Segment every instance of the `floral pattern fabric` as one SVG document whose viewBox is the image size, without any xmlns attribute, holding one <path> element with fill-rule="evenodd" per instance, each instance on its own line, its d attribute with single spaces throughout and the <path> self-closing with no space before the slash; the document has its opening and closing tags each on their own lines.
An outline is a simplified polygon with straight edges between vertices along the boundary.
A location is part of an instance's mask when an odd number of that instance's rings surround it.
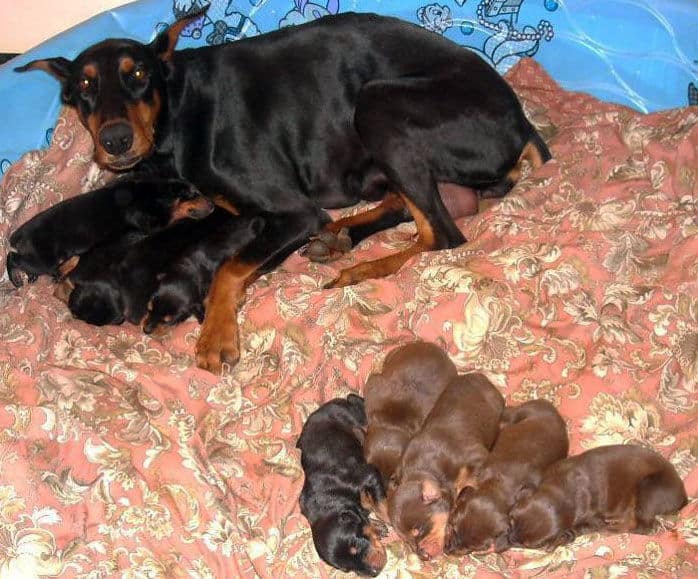
<svg viewBox="0 0 698 579">
<path fill-rule="evenodd" d="M 469 243 L 454 250 L 421 254 L 393 276 L 342 289 L 322 289 L 345 266 L 394 251 L 412 242 L 415 227 L 408 223 L 365 240 L 352 253 L 332 264 L 313 264 L 296 254 L 250 287 L 240 314 L 242 353 L 239 364 L 218 377 L 196 369 L 193 352 L 200 327 L 191 320 L 156 338 L 128 325 L 97 328 L 72 319 L 46 279 L 17 290 L 4 279 L 0 293 L 0 577 L 124 577 L 320 577 L 344 575 L 320 562 L 297 504 L 303 478 L 295 442 L 307 415 L 330 397 L 362 391 L 366 379 L 393 347 L 418 337 L 442 345 L 462 371 L 485 371 L 512 404 L 543 397 L 555 403 L 568 424 L 573 454 L 602 444 L 629 443 L 650 445 L 673 462 L 686 484 L 691 503 L 677 516 L 663 518 L 652 536 L 587 534 L 551 553 L 523 550 L 422 562 L 390 534 L 385 577 L 696 576 L 698 567 L 698 109 L 688 108 L 646 115 L 559 88 L 536 63 L 526 58 L 506 75 L 550 146 L 555 159 L 525 177 L 506 198 L 474 217 L 458 221 Z M 69 109 L 62 112 L 49 150 L 28 153 L 6 173 L 0 192 L 0 255 L 7 255 L 9 233 L 40 210 L 110 179 L 91 162 L 91 141 Z"/>
</svg>

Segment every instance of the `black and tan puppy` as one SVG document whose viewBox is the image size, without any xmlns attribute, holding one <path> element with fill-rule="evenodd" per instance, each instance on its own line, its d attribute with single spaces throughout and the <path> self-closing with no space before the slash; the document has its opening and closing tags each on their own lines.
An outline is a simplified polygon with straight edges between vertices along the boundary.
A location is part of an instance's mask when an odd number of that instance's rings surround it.
<svg viewBox="0 0 698 579">
<path fill-rule="evenodd" d="M 352 571 L 362 575 L 377 576 L 386 563 L 386 552 L 379 540 L 379 532 L 369 520 L 368 504 L 384 500 L 384 491 L 378 471 L 363 459 L 362 438 L 367 424 L 363 401 L 359 396 L 349 395 L 346 399 L 336 398 L 324 404 L 309 416 L 296 445 L 301 451 L 301 463 L 306 477 L 300 497 L 301 512 L 309 521 L 315 546 L 320 557 L 328 564 L 346 572 Z"/>
<path fill-rule="evenodd" d="M 188 224 L 187 231 L 189 242 L 180 254 L 156 276 L 158 280 L 157 286 L 146 305 L 147 310 L 141 324 L 145 333 L 150 333 L 160 326 L 172 326 L 192 316 L 196 317 L 199 322 L 203 322 L 205 309 L 204 303 L 216 270 L 226 259 L 235 255 L 262 232 L 267 224 L 267 219 L 262 216 L 242 217 L 233 215 L 222 209 L 217 208 L 212 215 L 203 220 Z M 132 271 L 128 271 L 128 276 L 133 279 Z M 149 256 L 155 256 L 154 252 L 148 251 Z M 130 266 L 127 260 L 126 269 Z M 266 218 L 273 219 L 273 215 Z M 143 257 L 136 255 L 136 259 Z"/>
<path fill-rule="evenodd" d="M 161 325 L 174 325 L 193 315 L 201 321 L 204 309 L 203 302 L 216 269 L 228 257 L 232 256 L 257 235 L 265 224 L 262 216 L 243 218 L 217 207 L 212 214 L 200 220 L 184 219 L 149 236 L 131 233 L 115 243 L 89 251 L 80 260 L 75 268 L 60 282 L 56 294 L 69 295 L 67 302 L 74 317 L 95 325 L 120 324 L 125 320 L 142 326 L 147 334 Z"/>
<path fill-rule="evenodd" d="M 434 344 L 418 341 L 394 349 L 387 355 L 380 373 L 371 375 L 366 383 L 364 394 L 368 425 L 364 447 L 364 455 L 367 461 L 378 468 L 386 485 L 400 462 L 402 454 L 410 439 L 420 430 L 427 415 L 444 389 L 457 374 L 456 368 L 445 352 Z"/>
<path fill-rule="evenodd" d="M 577 535 L 597 531 L 631 532 L 645 534 L 651 531 L 657 515 L 675 513 L 688 503 L 686 491 L 677 472 L 669 462 L 653 450 L 637 445 L 613 445 L 596 448 L 558 462 L 548 468 L 541 483 L 537 489 L 520 498 L 510 513 L 511 521 L 509 540 L 511 545 L 532 548 L 552 549 L 573 540 Z"/>
<path fill-rule="evenodd" d="M 494 542 L 495 550 L 502 551 L 508 547 L 509 513 L 517 498 L 524 490 L 536 489 L 547 467 L 567 456 L 569 445 L 566 425 L 554 406 L 546 400 L 533 400 L 518 406 L 505 409 L 502 415 L 501 429 L 496 442 L 477 478 L 475 486 L 465 488 L 460 492 L 448 521 L 445 550 L 446 554 L 464 554 L 471 551 L 486 551 Z"/>
<path fill-rule="evenodd" d="M 117 325 L 124 322 L 124 291 L 119 281 L 119 268 L 123 259 L 132 246 L 145 239 L 146 235 L 140 232 L 133 231 L 128 233 L 115 242 L 97 246 L 80 256 L 76 266 L 71 268 L 70 272 L 59 281 L 55 288 L 54 295 L 65 302 L 74 317 L 93 325 Z"/>
<path fill-rule="evenodd" d="M 158 230 L 183 217 L 198 219 L 210 214 L 214 205 L 187 181 L 153 176 L 142 176 L 135 179 L 119 180 L 105 187 L 63 201 L 38 214 L 19 227 L 9 238 L 13 250 L 7 256 L 7 270 L 10 281 L 17 287 L 22 286 L 24 274 L 31 283 L 41 275 L 57 276 L 63 272 L 59 267 L 72 257 L 81 255 L 93 247 L 110 242 L 116 242 L 130 231 L 152 232 Z"/>
<path fill-rule="evenodd" d="M 429 559 L 436 557 L 443 551 L 448 515 L 459 492 L 471 483 L 484 463 L 497 436 L 504 403 L 502 396 L 493 384 L 482 374 L 469 374 L 454 378 L 443 392 L 427 417 L 419 433 L 411 439 L 404 452 L 399 466 L 388 488 L 388 511 L 390 519 L 397 532 L 414 550 L 420 558 Z"/>
</svg>

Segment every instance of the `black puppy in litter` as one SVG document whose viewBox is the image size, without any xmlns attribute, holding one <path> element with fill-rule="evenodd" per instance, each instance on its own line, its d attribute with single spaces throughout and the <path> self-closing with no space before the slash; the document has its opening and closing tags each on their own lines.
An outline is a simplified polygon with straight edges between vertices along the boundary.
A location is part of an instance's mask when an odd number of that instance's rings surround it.
<svg viewBox="0 0 698 579">
<path fill-rule="evenodd" d="M 248 218 L 238 217 L 217 206 L 211 215 L 200 220 L 184 219 L 149 236 L 133 232 L 114 243 L 92 249 L 83 255 L 76 266 L 58 285 L 56 296 L 64 298 L 74 317 L 95 325 L 120 324 L 125 320 L 142 326 L 146 333 L 150 333 L 161 325 L 173 325 L 193 315 L 202 321 L 204 309 L 203 302 L 216 269 L 228 257 L 232 256 L 261 231 L 265 220 L 259 216 Z"/>
<path fill-rule="evenodd" d="M 362 442 L 367 423 L 363 399 L 353 394 L 344 399 L 336 398 L 324 404 L 308 417 L 296 446 L 301 449 L 301 463 L 305 473 L 305 481 L 300 497 L 301 512 L 309 521 L 315 546 L 319 555 L 327 564 L 346 572 L 352 571 L 362 575 L 377 576 L 387 562 L 386 552 L 379 539 L 382 531 L 369 520 L 369 510 L 386 500 L 380 474 L 374 466 L 366 463 L 363 457 Z"/>
<path fill-rule="evenodd" d="M 10 237 L 10 243 L 13 250 L 7 255 L 7 270 L 9 278 L 15 287 L 22 287 L 24 273 L 31 284 L 41 275 L 64 276 L 74 264 L 67 268 L 62 267 L 72 257 L 81 255 L 91 248 L 107 242 L 118 240 L 130 231 L 154 232 L 184 217 L 199 219 L 211 213 L 214 205 L 188 182 L 180 179 L 171 179 L 150 175 L 144 175 L 135 179 L 119 180 L 105 187 L 63 201 L 38 214 L 19 227 Z"/>
</svg>

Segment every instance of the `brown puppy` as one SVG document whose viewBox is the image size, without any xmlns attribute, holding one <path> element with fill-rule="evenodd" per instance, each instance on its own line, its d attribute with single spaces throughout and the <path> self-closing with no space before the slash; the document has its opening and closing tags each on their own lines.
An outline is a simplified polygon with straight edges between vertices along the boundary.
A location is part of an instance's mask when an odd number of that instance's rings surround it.
<svg viewBox="0 0 698 579">
<path fill-rule="evenodd" d="M 500 552 L 508 547 L 509 513 L 517 498 L 524 489 L 535 489 L 540 482 L 547 467 L 567 456 L 569 445 L 565 423 L 553 405 L 545 400 L 533 400 L 518 406 L 505 409 L 502 415 L 501 430 L 495 444 L 478 477 L 476 487 L 467 487 L 462 490 L 450 515 L 447 528 L 445 552 L 449 554 L 464 554 L 471 551 L 483 551 L 489 549 L 493 541 L 496 551 Z"/>
<path fill-rule="evenodd" d="M 456 368 L 444 351 L 432 343 L 418 341 L 393 349 L 385 359 L 381 373 L 371 375 L 366 383 L 364 394 L 368 426 L 364 444 L 364 455 L 367 462 L 377 467 L 386 486 L 398 465 L 405 447 L 409 441 L 420 429 L 427 415 L 444 389 L 457 374 Z"/>
<path fill-rule="evenodd" d="M 422 559 L 431 559 L 443 551 L 445 531 L 449 512 L 461 489 L 469 484 L 485 461 L 497 436 L 504 400 L 496 388 L 481 373 L 455 377 L 441 395 L 427 417 L 421 430 L 407 445 L 398 468 L 388 488 L 388 510 L 391 522 L 397 531 Z"/>
<path fill-rule="evenodd" d="M 657 515 L 674 513 L 687 504 L 687 496 L 682 481 L 673 466 L 664 458 L 652 450 L 638 445 L 613 445 L 593 449 L 558 462 L 548 468 L 538 489 L 520 499 L 511 511 L 510 544 L 533 548 L 551 549 L 571 541 L 579 534 L 603 530 L 622 532 L 630 531 L 644 534 L 650 532 Z"/>
</svg>

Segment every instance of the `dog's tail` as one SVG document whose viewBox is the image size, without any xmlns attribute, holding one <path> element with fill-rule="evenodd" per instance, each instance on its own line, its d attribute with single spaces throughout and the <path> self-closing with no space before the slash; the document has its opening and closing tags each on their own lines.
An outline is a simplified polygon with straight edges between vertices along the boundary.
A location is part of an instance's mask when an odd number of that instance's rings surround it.
<svg viewBox="0 0 698 579">
<path fill-rule="evenodd" d="M 515 165 L 499 183 L 480 192 L 480 198 L 496 198 L 503 197 L 517 183 L 521 176 L 522 166 L 524 159 L 535 169 L 540 167 L 552 158 L 550 151 L 545 142 L 535 128 L 531 127 L 531 134 L 529 139 L 524 146 Z"/>
<path fill-rule="evenodd" d="M 533 127 L 531 137 L 529 140 L 528 145 L 534 147 L 536 159 L 530 158 L 528 159 L 533 165 L 535 169 L 541 166 L 552 158 L 552 155 L 547 145 L 537 130 Z"/>
</svg>

